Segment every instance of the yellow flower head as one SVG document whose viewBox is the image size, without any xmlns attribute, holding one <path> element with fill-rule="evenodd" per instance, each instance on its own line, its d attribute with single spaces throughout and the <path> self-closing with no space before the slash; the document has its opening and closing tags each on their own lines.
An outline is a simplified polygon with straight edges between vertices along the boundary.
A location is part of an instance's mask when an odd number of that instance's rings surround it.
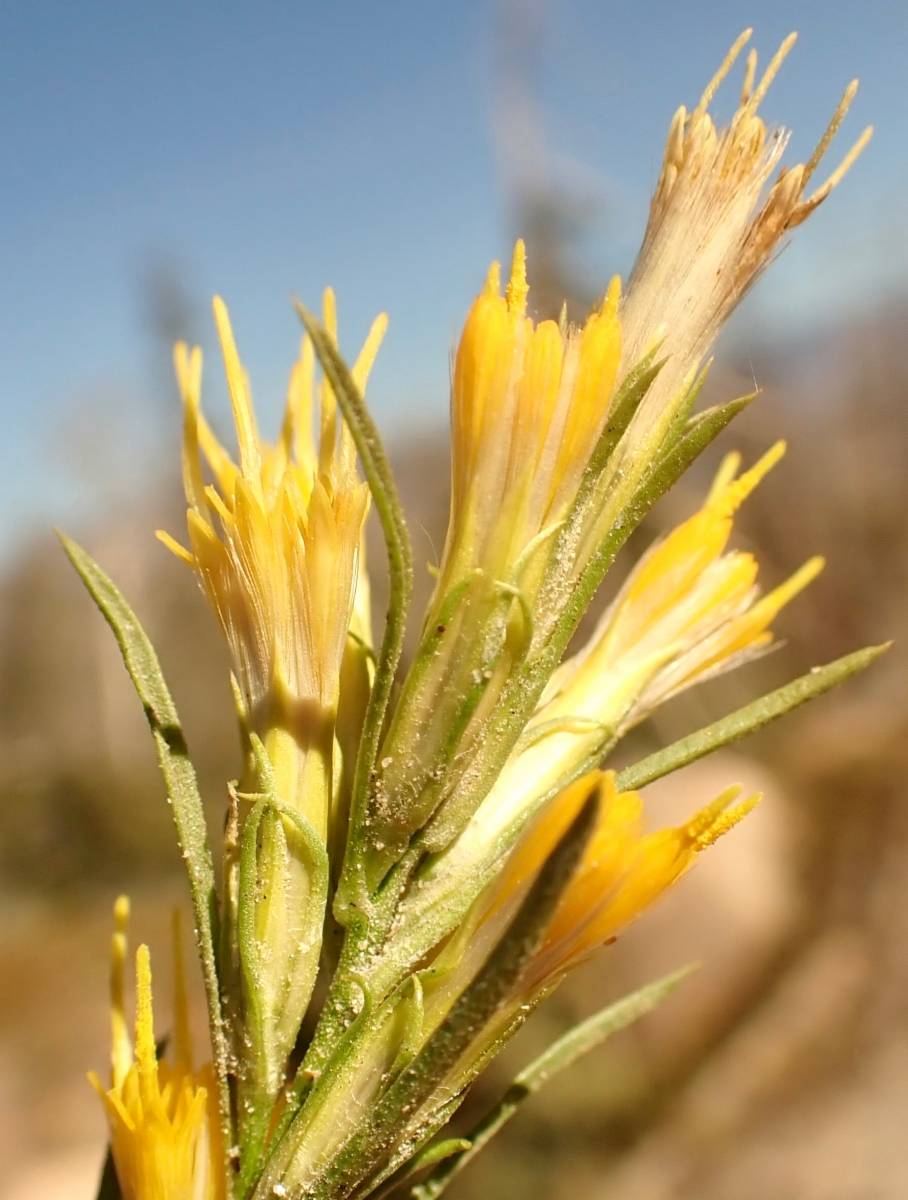
<svg viewBox="0 0 908 1200">
<path fill-rule="evenodd" d="M 485 920 L 500 919 L 514 910 L 540 868 L 575 819 L 594 788 L 598 790 L 598 814 L 596 824 L 577 869 L 557 907 L 541 947 L 521 981 L 521 992 L 529 996 L 557 979 L 619 933 L 656 900 L 694 864 L 697 855 L 740 821 L 758 803 L 758 795 L 739 801 L 740 789 L 732 787 L 680 826 L 647 833 L 643 830 L 643 801 L 638 792 L 618 793 L 612 772 L 596 772 L 573 783 L 545 807 L 518 844 L 502 874 L 492 887 Z"/>
<path fill-rule="evenodd" d="M 193 1070 L 185 985 L 177 933 L 175 929 L 175 1024 L 172 1040 L 173 1062 L 158 1061 L 154 1030 L 150 958 L 147 946 L 140 946 L 136 956 L 136 1000 L 135 1049 L 130 1041 L 125 1014 L 125 972 L 129 902 L 120 896 L 115 907 L 116 926 L 112 941 L 111 988 L 112 1058 L 110 1086 L 106 1087 L 94 1072 L 88 1076 L 102 1100 L 109 1125 L 113 1158 L 123 1200 L 221 1200 L 224 1196 L 224 1156 L 217 1111 L 216 1084 L 210 1064 Z"/>
<path fill-rule="evenodd" d="M 259 437 L 247 376 L 241 364 L 224 302 L 215 298 L 214 313 L 223 355 L 239 450 L 239 464 L 235 463 L 208 426 L 200 410 L 201 352 L 179 343 L 175 350 L 176 370 L 184 405 L 183 477 L 188 505 L 188 550 L 163 533 L 159 537 L 196 571 L 228 641 L 244 705 L 254 724 L 262 709 L 276 709 L 284 716 L 305 713 L 308 704 L 330 711 L 336 706 L 340 666 L 354 603 L 362 528 L 368 504 L 368 487 L 357 478 L 351 434 L 338 419 L 335 398 L 326 381 L 318 387 L 320 438 L 316 446 L 312 425 L 316 392 L 313 349 L 307 337 L 291 374 L 284 420 L 277 444 L 267 446 Z M 374 323 L 352 371 L 362 390 L 384 333 L 387 320 L 381 315 Z M 329 290 L 324 300 L 324 323 L 336 337 L 335 299 Z M 215 482 L 206 486 L 201 460 L 205 459 Z"/>
<path fill-rule="evenodd" d="M 600 757 L 620 736 L 675 693 L 717 674 L 728 671 L 765 651 L 774 640 L 770 625 L 780 610 L 820 572 L 824 560 L 814 556 L 784 582 L 761 598 L 757 585 L 758 564 L 752 553 L 725 550 L 732 532 L 734 512 L 785 452 L 781 441 L 739 477 L 740 455 L 725 456 L 703 507 L 645 553 L 600 621 L 586 646 L 556 669 L 522 740 L 462 836 L 465 848 L 488 844 L 593 756 Z"/>
<path fill-rule="evenodd" d="M 468 563 L 513 563 L 536 535 L 560 518 L 573 494 L 609 410 L 621 355 L 621 336 L 617 313 L 621 284 L 615 278 L 601 306 L 589 316 L 582 329 L 569 329 L 551 319 L 535 323 L 526 313 L 528 291 L 524 243 L 516 242 L 510 281 L 501 296 L 499 263 L 493 263 L 484 288 L 470 309 L 456 354 L 452 390 L 453 464 L 452 503 L 447 555 L 465 554 Z"/>
<path fill-rule="evenodd" d="M 648 833 L 642 831 L 643 801 L 638 793 L 617 793 L 612 772 L 599 773 L 599 819 L 576 873 L 561 900 L 531 974 L 541 983 L 574 966 L 615 936 L 646 909 L 693 865 L 699 853 L 713 844 L 758 804 L 758 794 L 739 800 L 741 788 L 731 787 L 682 825 Z M 590 789 L 587 777 L 585 794 L 577 784 L 554 802 L 538 830 L 532 831 L 531 840 L 544 854 L 553 831 L 560 837 Z"/>
<path fill-rule="evenodd" d="M 784 453 L 785 445 L 779 441 L 748 471 L 736 478 L 741 458 L 736 452 L 725 457 L 703 507 L 656 545 L 639 562 L 584 649 L 555 672 L 549 690 L 550 701 L 542 710 L 550 720 L 558 715 L 586 716 L 622 732 L 675 693 L 720 671 L 728 670 L 765 649 L 772 642 L 771 622 L 783 606 L 820 572 L 824 560 L 815 556 L 776 589 L 759 599 L 756 584 L 758 563 L 752 554 L 738 551 L 725 552 L 737 508 Z"/>
<path fill-rule="evenodd" d="M 857 79 L 849 84 L 814 152 L 806 162 L 782 169 L 764 197 L 765 188 L 785 149 L 789 135 L 782 129 L 768 129 L 758 110 L 797 35 L 787 36 L 758 80 L 756 50 L 749 51 L 739 104 L 727 126 L 717 127 L 709 112 L 710 103 L 752 34 L 748 28 L 739 36 L 692 111 L 680 106 L 673 118 L 643 242 L 620 310 L 629 364 L 634 362 L 658 340 L 668 360 L 635 420 L 637 439 L 646 437 L 652 427 L 661 428 L 660 415 L 677 400 L 685 379 L 707 351 L 720 326 L 770 258 L 782 237 L 802 222 L 823 202 L 854 162 L 871 137 L 872 128 L 865 129 L 835 171 L 820 186 L 809 192 L 811 181 L 858 90 Z"/>
</svg>

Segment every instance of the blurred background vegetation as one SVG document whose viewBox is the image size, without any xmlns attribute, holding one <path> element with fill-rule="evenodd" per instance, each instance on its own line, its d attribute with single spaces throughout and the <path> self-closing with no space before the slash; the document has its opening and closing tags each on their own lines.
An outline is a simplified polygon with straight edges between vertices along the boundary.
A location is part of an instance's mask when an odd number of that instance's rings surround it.
<svg viewBox="0 0 908 1200">
<path fill-rule="evenodd" d="M 765 790 L 764 806 L 656 910 L 554 997 L 480 1086 L 466 1116 L 478 1114 L 545 1041 L 605 1001 L 689 960 L 705 965 L 663 1009 L 589 1059 L 535 1100 L 463 1177 L 451 1199 L 492 1194 L 538 1200 L 616 1196 L 626 1200 L 757 1200 L 902 1200 L 908 1187 L 904 1125 L 908 1104 L 908 818 L 902 792 L 908 757 L 903 651 L 898 646 L 871 672 L 743 745 L 651 789 L 653 822 L 674 820 L 733 780 Z M 106 1058 L 105 960 L 112 897 L 125 887 L 134 895 L 136 933 L 155 947 L 165 1006 L 167 909 L 183 899 L 180 867 L 146 729 L 111 639 L 47 531 L 20 536 L 2 561 L 0 584 L 0 892 L 0 1151 L 15 1200 L 91 1194 L 104 1125 L 82 1074 Z M 788 644 L 777 654 L 675 702 L 640 731 L 622 754 L 643 753 L 807 669 L 866 643 L 906 636 L 908 424 L 905 419 L 907 293 L 882 287 L 859 306 L 798 325 L 788 337 L 761 319 L 737 327 L 712 373 L 706 402 L 761 387 L 763 393 L 714 453 L 660 507 L 629 551 L 694 510 L 722 451 L 735 445 L 749 461 L 783 433 L 790 455 L 745 507 L 738 521 L 737 544 L 756 550 L 769 586 L 814 552 L 827 554 L 828 571 L 777 623 Z M 80 390 L 34 474 L 66 465 L 93 506 L 56 516 L 111 572 L 141 615 L 158 649 L 182 713 L 217 831 L 226 781 L 236 773 L 237 757 L 222 646 L 191 578 L 150 536 L 155 527 L 182 528 L 175 401 L 164 371 L 174 337 L 195 332 L 206 301 L 180 257 L 154 253 L 133 281 L 159 402 L 138 440 L 115 389 Z M 507 4 L 487 30 L 499 68 L 490 114 L 507 226 L 528 238 L 537 313 L 556 313 L 565 296 L 579 315 L 602 283 L 587 267 L 601 256 L 611 199 L 558 170 L 544 136 L 547 109 L 536 80 L 545 51 L 545 6 Z M 426 396 L 413 433 L 398 412 L 390 441 L 419 561 L 433 561 L 443 538 L 447 507 L 445 396 Z M 737 28 L 730 23 L 715 41 L 717 53 Z M 427 571 L 420 577 L 416 609 L 431 583 Z M 376 538 L 371 561 L 380 579 L 381 549 Z M 606 586 L 611 595 L 626 565 L 620 563 Z M 679 97 L 659 94 L 666 116 Z"/>
</svg>

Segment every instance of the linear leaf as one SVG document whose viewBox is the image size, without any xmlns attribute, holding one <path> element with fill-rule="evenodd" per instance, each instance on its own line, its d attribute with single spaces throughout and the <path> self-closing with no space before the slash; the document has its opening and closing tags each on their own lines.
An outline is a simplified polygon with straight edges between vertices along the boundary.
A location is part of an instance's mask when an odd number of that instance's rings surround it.
<svg viewBox="0 0 908 1200">
<path fill-rule="evenodd" d="M 620 386 L 610 407 L 602 432 L 590 458 L 585 475 L 594 478 L 601 473 L 666 361 L 656 357 L 658 346 L 645 355 L 629 373 Z"/>
<path fill-rule="evenodd" d="M 865 648 L 819 667 L 776 690 L 654 753 L 619 773 L 617 783 L 622 790 L 632 790 L 642 787 L 756 731 L 791 710 L 831 689 L 852 675 L 866 668 L 888 648 L 889 643 Z"/>
<path fill-rule="evenodd" d="M 378 751 L 383 722 L 402 649 L 413 578 L 412 551 L 408 531 L 393 476 L 380 436 L 350 371 L 332 339 L 314 315 L 297 301 L 295 307 L 312 343 L 326 377 L 331 385 L 354 440 L 380 521 L 388 555 L 390 586 L 388 611 L 371 694 L 364 720 L 352 791 L 349 836 L 341 883 L 338 888 L 336 903 L 355 902 L 360 865 L 357 860 L 365 830 L 370 779 Z"/>
<path fill-rule="evenodd" d="M 709 360 L 696 374 L 676 410 L 665 434 L 662 444 L 666 450 L 670 449 L 684 433 L 689 431 L 692 421 L 696 421 L 698 414 L 693 417 L 691 415 L 708 376 L 712 360 Z"/>
<path fill-rule="evenodd" d="M 609 1005 L 567 1032 L 519 1074 L 498 1103 L 465 1137 L 466 1147 L 454 1153 L 446 1155 L 444 1160 L 428 1178 L 411 1190 L 412 1200 L 435 1200 L 453 1179 L 516 1113 L 522 1104 L 554 1076 L 567 1069 L 614 1034 L 630 1025 L 657 1007 L 694 969 L 688 966 L 648 985 Z"/>
<path fill-rule="evenodd" d="M 221 1006 L 215 951 L 215 929 L 217 921 L 217 894 L 204 814 L 195 774 L 175 706 L 163 676 L 155 650 L 137 618 L 113 582 L 81 546 L 60 533 L 63 548 L 113 632 L 153 734 L 189 882 L 197 946 L 201 964 L 207 1003 L 212 1051 L 219 1083 L 220 1115 L 227 1146 L 232 1144 L 228 1082 L 228 1056 Z"/>
<path fill-rule="evenodd" d="M 414 1171 L 429 1168 L 469 1148 L 469 1143 L 467 1139 L 462 1137 L 453 1137 L 432 1144 L 421 1151 L 410 1161 Z"/>
<path fill-rule="evenodd" d="M 260 951 L 256 925 L 257 892 L 260 882 L 258 838 L 264 818 L 283 820 L 308 858 L 311 875 L 311 904 L 299 936 L 300 944 L 319 948 L 324 917 L 324 899 L 328 890 L 329 863 L 323 844 L 306 816 L 278 802 L 268 770 L 259 769 L 268 791 L 257 800 L 246 821 L 241 841 L 239 900 L 239 949 L 245 989 L 246 1033 L 256 1078 L 248 1098 L 241 1093 L 241 1110 L 239 1119 L 240 1171 L 235 1185 L 238 1196 L 246 1196 L 258 1174 L 273 1112 L 275 1097 L 267 1085 L 272 1065 L 274 1029 L 268 1026 L 275 1013 L 266 1014 L 262 994 L 263 975 L 267 972 L 269 946 Z M 254 752 L 261 762 L 266 753 L 260 741 L 253 735 Z M 303 984 L 310 992 L 315 980 L 314 972 L 305 972 Z M 284 1053 L 284 1047 L 278 1047 L 278 1055 Z"/>
<path fill-rule="evenodd" d="M 395 1192 L 414 1176 L 466 1148 L 470 1145 L 463 1138 L 453 1137 L 437 1142 L 431 1141 L 437 1131 L 443 1127 L 459 1108 L 464 1098 L 462 1094 L 457 1096 L 434 1112 L 428 1124 L 413 1135 L 407 1134 L 407 1142 L 402 1148 L 398 1148 L 377 1175 L 366 1181 L 356 1195 L 356 1200 L 380 1200 L 384 1197 Z M 420 1147 L 412 1157 L 407 1157 L 411 1139 L 418 1141 Z"/>
</svg>

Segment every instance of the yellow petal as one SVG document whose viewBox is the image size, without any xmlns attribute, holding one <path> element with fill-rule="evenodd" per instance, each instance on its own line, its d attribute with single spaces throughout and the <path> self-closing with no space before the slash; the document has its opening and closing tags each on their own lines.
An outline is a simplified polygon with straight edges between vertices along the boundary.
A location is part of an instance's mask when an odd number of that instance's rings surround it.
<svg viewBox="0 0 908 1200">
<path fill-rule="evenodd" d="M 261 468 L 260 447 L 246 374 L 240 361 L 226 306 L 220 296 L 215 296 L 213 303 L 214 316 L 221 347 L 237 437 L 242 473 L 247 480 L 255 480 Z"/>
</svg>

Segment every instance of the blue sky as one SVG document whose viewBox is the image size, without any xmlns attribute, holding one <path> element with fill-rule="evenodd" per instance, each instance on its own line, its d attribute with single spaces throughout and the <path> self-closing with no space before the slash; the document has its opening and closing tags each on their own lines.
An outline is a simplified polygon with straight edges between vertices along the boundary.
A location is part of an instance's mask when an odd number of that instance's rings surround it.
<svg viewBox="0 0 908 1200">
<path fill-rule="evenodd" d="M 294 291 L 312 304 L 329 281 L 339 293 L 342 344 L 351 348 L 379 308 L 391 313 L 391 328 L 369 395 L 388 433 L 441 420 L 446 408 L 448 354 L 463 314 L 490 258 L 507 254 L 514 232 L 493 131 L 502 47 L 541 12 L 535 90 L 555 168 L 603 212 L 583 241 L 584 271 L 592 282 L 628 265 L 640 234 L 669 116 L 679 103 L 692 101 L 739 29 L 752 23 L 764 57 L 793 26 L 802 38 L 764 108 L 768 117 L 794 126 L 792 156 L 808 152 L 848 78 L 860 74 L 863 86 L 840 149 L 870 120 L 878 134 L 855 174 L 797 238 L 737 322 L 766 332 L 846 314 L 901 286 L 908 263 L 905 214 L 908 20 L 903 0 L 835 6 L 824 3 L 615 3 L 587 0 L 433 3 L 118 4 L 85 1 L 5 5 L 0 25 L 0 109 L 3 113 L 4 185 L 0 193 L 3 461 L 0 545 L 91 507 L 93 490 L 78 456 L 112 453 L 123 476 L 154 470 L 167 407 L 178 421 L 164 350 L 150 335 L 144 287 L 155 264 L 165 263 L 194 305 L 187 333 L 213 348 L 206 300 L 217 290 L 226 297 L 265 418 L 275 415 L 299 332 L 287 299 Z M 223 387 L 211 353 L 206 391 L 215 412 L 223 403 Z"/>
</svg>

